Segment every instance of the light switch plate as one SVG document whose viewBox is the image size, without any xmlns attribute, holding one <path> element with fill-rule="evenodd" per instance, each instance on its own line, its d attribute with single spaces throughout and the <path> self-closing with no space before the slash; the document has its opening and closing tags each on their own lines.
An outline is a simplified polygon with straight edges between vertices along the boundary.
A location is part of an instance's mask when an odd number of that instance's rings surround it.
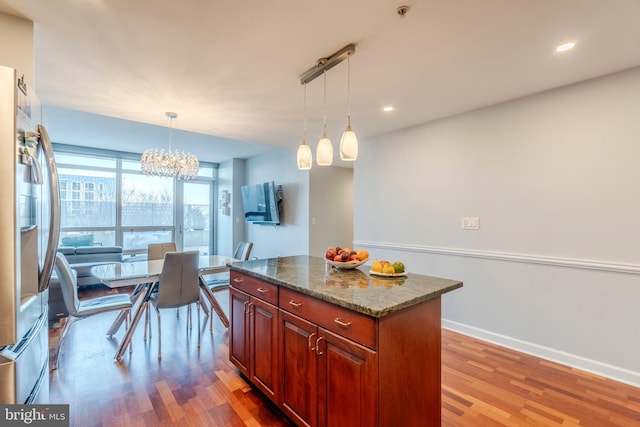
<svg viewBox="0 0 640 427">
<path fill-rule="evenodd" d="M 468 230 L 478 230 L 479 228 L 479 218 L 477 217 L 462 217 L 461 220 L 461 229 Z"/>
</svg>

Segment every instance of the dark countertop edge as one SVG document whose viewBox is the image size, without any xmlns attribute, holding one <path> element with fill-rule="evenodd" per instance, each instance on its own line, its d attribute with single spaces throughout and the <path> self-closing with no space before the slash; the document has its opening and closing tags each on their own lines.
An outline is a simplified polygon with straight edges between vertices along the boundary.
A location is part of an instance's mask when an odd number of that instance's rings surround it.
<svg viewBox="0 0 640 427">
<path fill-rule="evenodd" d="M 349 303 L 340 299 L 331 298 L 331 296 L 321 292 L 317 292 L 303 287 L 296 286 L 288 282 L 281 281 L 269 276 L 262 275 L 239 265 L 230 264 L 229 268 L 255 278 L 267 281 L 268 282 L 277 285 L 314 297 L 320 300 L 340 306 L 362 314 L 377 318 L 381 318 L 398 311 L 440 296 L 463 286 L 463 282 L 446 279 L 454 282 L 451 285 L 431 293 L 425 294 L 410 300 L 405 301 L 402 303 L 379 310 L 376 310 L 369 307 Z"/>
</svg>

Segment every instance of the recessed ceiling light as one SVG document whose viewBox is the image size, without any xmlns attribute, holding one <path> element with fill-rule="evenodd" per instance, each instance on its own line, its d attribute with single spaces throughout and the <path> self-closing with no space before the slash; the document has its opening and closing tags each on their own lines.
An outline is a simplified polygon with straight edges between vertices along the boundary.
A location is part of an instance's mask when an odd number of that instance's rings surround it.
<svg viewBox="0 0 640 427">
<path fill-rule="evenodd" d="M 575 45 L 575 43 L 573 42 L 570 42 L 562 44 L 556 48 L 557 53 L 558 52 L 561 52 L 566 51 L 572 49 Z"/>
<path fill-rule="evenodd" d="M 389 112 L 394 110 L 394 107 L 392 106 L 386 106 L 382 108 L 384 112 Z"/>
</svg>

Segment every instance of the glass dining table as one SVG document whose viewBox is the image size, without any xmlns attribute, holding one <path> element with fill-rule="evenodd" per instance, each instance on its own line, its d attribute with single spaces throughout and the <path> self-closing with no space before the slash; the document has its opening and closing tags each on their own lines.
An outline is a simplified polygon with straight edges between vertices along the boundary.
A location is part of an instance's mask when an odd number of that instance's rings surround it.
<svg viewBox="0 0 640 427">
<path fill-rule="evenodd" d="M 96 265 L 91 269 L 91 273 L 107 286 L 112 288 L 135 285 L 134 290 L 131 295 L 135 308 L 131 323 L 116 353 L 115 360 L 119 361 L 122 357 L 126 348 L 130 344 L 132 336 L 147 305 L 153 289 L 153 284 L 159 281 L 164 261 L 163 259 L 143 261 L 114 263 Z M 230 257 L 212 255 L 199 257 L 199 275 L 200 285 L 204 295 L 207 299 L 225 327 L 229 326 L 228 318 L 215 298 L 203 276 L 228 271 L 230 264 L 238 260 Z M 107 332 L 107 336 L 113 336 L 125 320 L 128 314 L 125 309 L 117 317 Z"/>
</svg>

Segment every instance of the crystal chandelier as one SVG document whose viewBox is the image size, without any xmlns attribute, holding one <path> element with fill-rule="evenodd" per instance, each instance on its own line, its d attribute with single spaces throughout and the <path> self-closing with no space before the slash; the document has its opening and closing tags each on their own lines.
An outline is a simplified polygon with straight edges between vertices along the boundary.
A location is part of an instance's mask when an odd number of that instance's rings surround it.
<svg viewBox="0 0 640 427">
<path fill-rule="evenodd" d="M 191 153 L 179 152 L 178 150 L 172 151 L 171 145 L 172 139 L 172 120 L 177 118 L 177 114 L 172 112 L 166 112 L 165 115 L 170 119 L 169 130 L 169 149 L 165 151 L 164 149 L 148 149 L 143 152 L 141 160 L 141 169 L 144 175 L 165 176 L 180 179 L 193 179 L 198 176 L 199 162 L 196 156 Z"/>
</svg>

